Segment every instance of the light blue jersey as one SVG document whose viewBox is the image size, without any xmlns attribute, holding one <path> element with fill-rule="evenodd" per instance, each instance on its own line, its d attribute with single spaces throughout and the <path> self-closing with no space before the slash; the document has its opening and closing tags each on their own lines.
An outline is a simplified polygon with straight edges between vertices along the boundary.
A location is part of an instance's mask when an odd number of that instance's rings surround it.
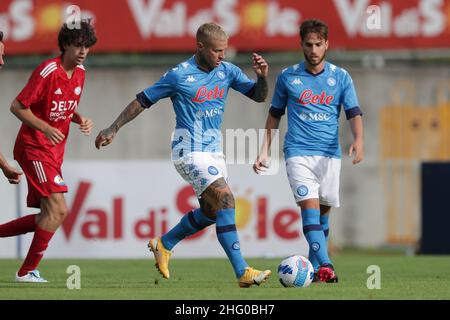
<svg viewBox="0 0 450 320">
<path fill-rule="evenodd" d="M 358 100 L 352 79 L 345 70 L 327 62 L 325 64 L 324 69 L 321 73 L 314 75 L 307 71 L 304 62 L 285 69 L 278 77 L 272 101 L 271 114 L 275 116 L 281 116 L 288 108 L 288 129 L 285 137 L 284 150 L 286 159 L 296 156 L 326 156 L 336 158 L 341 158 L 341 151 L 339 143 L 339 118 L 342 105 L 343 106 L 348 119 L 361 114 Z"/>
<path fill-rule="evenodd" d="M 164 74 L 158 82 L 143 91 L 138 99 L 144 107 L 148 107 L 163 98 L 170 97 L 176 116 L 176 129 L 172 139 L 172 146 L 173 156 L 180 157 L 187 153 L 195 151 L 206 152 L 222 152 L 221 126 L 223 119 L 223 114 L 229 89 L 232 88 L 244 94 L 249 93 L 256 83 L 247 77 L 240 68 L 229 62 L 222 62 L 219 66 L 208 72 L 199 68 L 194 57 L 178 65 Z"/>
</svg>

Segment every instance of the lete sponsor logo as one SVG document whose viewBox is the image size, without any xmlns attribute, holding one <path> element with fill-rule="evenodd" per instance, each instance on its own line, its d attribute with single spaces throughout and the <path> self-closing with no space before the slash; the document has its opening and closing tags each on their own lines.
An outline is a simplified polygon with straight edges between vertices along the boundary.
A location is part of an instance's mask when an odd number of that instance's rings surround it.
<svg viewBox="0 0 450 320">
<path fill-rule="evenodd" d="M 332 95 L 328 96 L 325 91 L 323 91 L 319 94 L 314 94 L 312 90 L 308 89 L 302 92 L 299 99 L 299 103 L 303 105 L 312 104 L 324 104 L 330 106 L 334 98 L 334 96 Z"/>
<path fill-rule="evenodd" d="M 220 88 L 218 87 L 220 86 L 215 86 L 215 88 L 210 90 L 205 86 L 201 86 L 197 91 L 196 96 L 191 100 L 194 102 L 202 103 L 206 101 L 209 101 L 217 99 L 222 99 L 224 96 L 225 90 Z"/>
</svg>

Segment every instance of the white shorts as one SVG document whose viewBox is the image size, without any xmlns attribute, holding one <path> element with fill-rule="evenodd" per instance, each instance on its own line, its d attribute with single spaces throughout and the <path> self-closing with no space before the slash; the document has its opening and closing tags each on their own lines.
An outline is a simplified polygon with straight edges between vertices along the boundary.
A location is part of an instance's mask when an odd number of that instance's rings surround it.
<svg viewBox="0 0 450 320">
<path fill-rule="evenodd" d="M 297 203 L 304 200 L 319 198 L 320 204 L 333 207 L 340 207 L 339 196 L 339 189 L 341 160 L 339 159 L 321 156 L 298 156 L 286 159 L 286 170 L 291 188 Z"/>
<path fill-rule="evenodd" d="M 192 186 L 198 198 L 205 190 L 212 183 L 220 178 L 224 178 L 226 182 L 228 177 L 225 161 L 224 153 L 196 152 L 192 152 L 173 162 L 177 171 L 182 177 L 182 178 Z"/>
</svg>

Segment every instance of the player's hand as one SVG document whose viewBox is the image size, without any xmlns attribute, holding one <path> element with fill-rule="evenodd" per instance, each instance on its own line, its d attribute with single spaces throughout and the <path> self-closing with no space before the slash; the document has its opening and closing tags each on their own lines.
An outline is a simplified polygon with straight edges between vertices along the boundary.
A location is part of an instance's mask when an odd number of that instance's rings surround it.
<svg viewBox="0 0 450 320">
<path fill-rule="evenodd" d="M 112 141 L 113 140 L 116 133 L 113 129 L 109 128 L 108 128 L 101 131 L 100 132 L 96 138 L 95 143 L 96 148 L 99 149 L 102 147 L 109 145 Z"/>
<path fill-rule="evenodd" d="M 262 77 L 267 77 L 268 73 L 268 68 L 269 68 L 268 64 L 262 56 L 256 53 L 253 53 L 252 58 L 252 66 L 257 76 Z"/>
<path fill-rule="evenodd" d="M 20 182 L 21 176 L 23 173 L 12 167 L 8 165 L 4 169 L 3 167 L 3 172 L 5 176 L 8 180 L 10 184 L 17 184 Z"/>
<path fill-rule="evenodd" d="M 45 128 L 44 135 L 53 143 L 51 144 L 56 145 L 62 142 L 65 138 L 65 136 L 60 130 L 49 125 L 46 129 Z"/>
<path fill-rule="evenodd" d="M 363 160 L 364 156 L 364 152 L 363 141 L 361 140 L 355 140 L 351 145 L 348 153 L 349 157 L 352 157 L 354 152 L 354 158 L 352 162 L 353 164 L 357 164 L 361 162 Z"/>
<path fill-rule="evenodd" d="M 261 153 L 257 158 L 253 166 L 253 169 L 256 174 L 259 174 L 266 171 L 269 167 L 270 161 L 270 157 L 265 153 Z"/>
<path fill-rule="evenodd" d="M 81 123 L 80 124 L 79 129 L 83 135 L 89 136 L 91 134 L 93 126 L 93 121 L 90 119 L 82 117 L 81 119 Z"/>
</svg>

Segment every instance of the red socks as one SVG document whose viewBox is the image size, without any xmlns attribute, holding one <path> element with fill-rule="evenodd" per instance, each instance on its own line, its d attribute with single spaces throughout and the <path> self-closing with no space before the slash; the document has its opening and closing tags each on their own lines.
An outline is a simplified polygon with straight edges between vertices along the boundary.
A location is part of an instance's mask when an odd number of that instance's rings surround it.
<svg viewBox="0 0 450 320">
<path fill-rule="evenodd" d="M 36 214 L 32 214 L 9 222 L 4 224 L 0 225 L 0 237 L 10 237 L 19 235 L 34 231 L 34 236 L 26 258 L 21 268 L 18 273 L 19 276 L 24 276 L 30 271 L 35 270 L 48 246 L 49 242 L 55 233 L 41 229 L 35 222 Z"/>
<path fill-rule="evenodd" d="M 18 273 L 19 276 L 24 276 L 29 272 L 35 270 L 37 266 L 42 258 L 44 253 L 48 246 L 48 244 L 54 234 L 54 232 L 45 231 L 36 225 L 34 236 L 29 250 L 26 258 L 21 268 Z"/>
<path fill-rule="evenodd" d="M 37 214 L 28 215 L 9 222 L 4 224 L 0 225 L 0 237 L 10 237 L 19 235 L 35 231 L 36 226 L 35 219 Z"/>
</svg>

